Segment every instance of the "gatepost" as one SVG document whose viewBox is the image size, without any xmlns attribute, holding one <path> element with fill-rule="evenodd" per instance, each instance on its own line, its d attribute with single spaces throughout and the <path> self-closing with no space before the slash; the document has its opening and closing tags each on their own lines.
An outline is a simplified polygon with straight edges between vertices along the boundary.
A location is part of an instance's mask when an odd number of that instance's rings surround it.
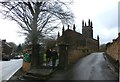
<svg viewBox="0 0 120 82">
<path fill-rule="evenodd" d="M 60 44 L 59 47 L 59 69 L 67 69 L 68 65 L 68 45 L 66 44 Z"/>
</svg>

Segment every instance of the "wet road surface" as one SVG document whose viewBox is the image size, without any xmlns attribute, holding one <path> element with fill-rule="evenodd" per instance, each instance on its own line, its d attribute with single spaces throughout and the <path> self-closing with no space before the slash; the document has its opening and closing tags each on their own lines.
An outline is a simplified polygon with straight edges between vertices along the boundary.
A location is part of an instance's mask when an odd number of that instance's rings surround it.
<svg viewBox="0 0 120 82">
<path fill-rule="evenodd" d="M 0 74 L 1 72 L 0 77 L 0 82 L 3 80 L 9 80 L 15 72 L 19 70 L 22 66 L 22 61 L 24 60 L 20 59 L 12 59 L 9 61 L 0 61 Z"/>
<path fill-rule="evenodd" d="M 64 73 L 62 77 L 58 77 L 60 76 L 60 74 L 56 74 L 56 78 L 53 78 L 59 80 L 65 79 L 63 80 L 118 80 L 118 78 L 116 74 L 110 69 L 103 55 L 103 53 L 93 53 L 81 59 L 70 69 L 65 73 L 63 72 Z"/>
</svg>

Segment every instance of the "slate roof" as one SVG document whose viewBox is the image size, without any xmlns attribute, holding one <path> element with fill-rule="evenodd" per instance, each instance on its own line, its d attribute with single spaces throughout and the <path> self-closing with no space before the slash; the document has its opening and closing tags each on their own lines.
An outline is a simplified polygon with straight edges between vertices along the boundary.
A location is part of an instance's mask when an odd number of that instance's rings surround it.
<svg viewBox="0 0 120 82">
<path fill-rule="evenodd" d="M 63 32 L 65 33 L 61 34 L 63 35 L 58 38 L 58 43 L 65 43 L 73 45 L 80 46 L 78 45 L 85 46 L 86 44 L 86 40 L 90 40 L 97 41 L 96 39 L 92 39 L 87 37 L 82 34 L 77 32 L 70 29 L 67 29 L 67 30 Z"/>
</svg>

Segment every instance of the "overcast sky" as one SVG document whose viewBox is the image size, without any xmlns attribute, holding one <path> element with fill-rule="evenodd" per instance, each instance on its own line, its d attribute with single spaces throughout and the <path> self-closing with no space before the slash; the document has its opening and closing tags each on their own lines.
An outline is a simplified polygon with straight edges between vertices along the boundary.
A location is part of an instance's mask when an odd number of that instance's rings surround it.
<svg viewBox="0 0 120 82">
<path fill-rule="evenodd" d="M 95 40 L 98 34 L 100 37 L 100 44 L 107 43 L 107 42 L 111 42 L 113 38 L 114 39 L 117 38 L 118 34 L 118 1 L 120 0 L 73 0 L 73 2 L 70 7 L 75 16 L 75 22 L 77 31 L 81 33 L 82 29 L 82 20 L 86 20 L 84 21 L 88 22 L 88 19 L 91 19 L 93 23 L 93 28 L 94 36 Z M 18 32 L 20 30 L 17 24 L 13 21 L 11 21 L 6 19 L 2 19 L 2 17 L 0 14 L 0 39 L 6 39 L 8 43 L 9 42 L 13 42 L 17 44 L 25 42 L 24 41 L 24 39 L 25 37 L 20 35 Z"/>
</svg>

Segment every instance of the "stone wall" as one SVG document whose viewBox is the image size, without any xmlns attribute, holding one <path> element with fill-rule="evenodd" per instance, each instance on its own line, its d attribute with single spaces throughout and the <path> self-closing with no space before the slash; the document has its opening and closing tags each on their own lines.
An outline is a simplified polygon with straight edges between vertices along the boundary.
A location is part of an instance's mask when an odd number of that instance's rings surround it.
<svg viewBox="0 0 120 82">
<path fill-rule="evenodd" d="M 114 42 L 112 43 L 107 46 L 107 50 L 106 51 L 108 55 L 109 55 L 116 60 L 118 60 L 118 47 L 117 42 Z"/>
<path fill-rule="evenodd" d="M 118 59 L 119 61 L 120 51 L 120 32 L 119 35 L 117 39 L 114 39 L 112 43 L 108 43 L 106 47 L 106 53 L 110 56 L 117 61 Z"/>
<path fill-rule="evenodd" d="M 90 53 L 95 52 L 99 51 L 99 42 L 96 40 L 88 39 L 90 40 L 87 39 L 86 45 L 88 48 L 89 52 L 92 52 Z"/>
<path fill-rule="evenodd" d="M 85 56 L 89 53 L 87 50 L 88 49 L 78 48 L 71 48 L 73 49 L 69 49 L 68 52 L 68 64 L 71 65 L 78 61 L 79 59 Z"/>
<path fill-rule="evenodd" d="M 59 47 L 59 51 L 58 49 L 59 53 L 59 68 L 63 69 L 68 67 L 69 66 L 73 65 L 75 63 L 81 58 L 89 54 L 90 52 L 87 51 L 89 50 L 85 47 L 79 47 L 75 48 L 77 47 L 72 47 L 68 45 L 64 44 L 60 44 Z"/>
</svg>

